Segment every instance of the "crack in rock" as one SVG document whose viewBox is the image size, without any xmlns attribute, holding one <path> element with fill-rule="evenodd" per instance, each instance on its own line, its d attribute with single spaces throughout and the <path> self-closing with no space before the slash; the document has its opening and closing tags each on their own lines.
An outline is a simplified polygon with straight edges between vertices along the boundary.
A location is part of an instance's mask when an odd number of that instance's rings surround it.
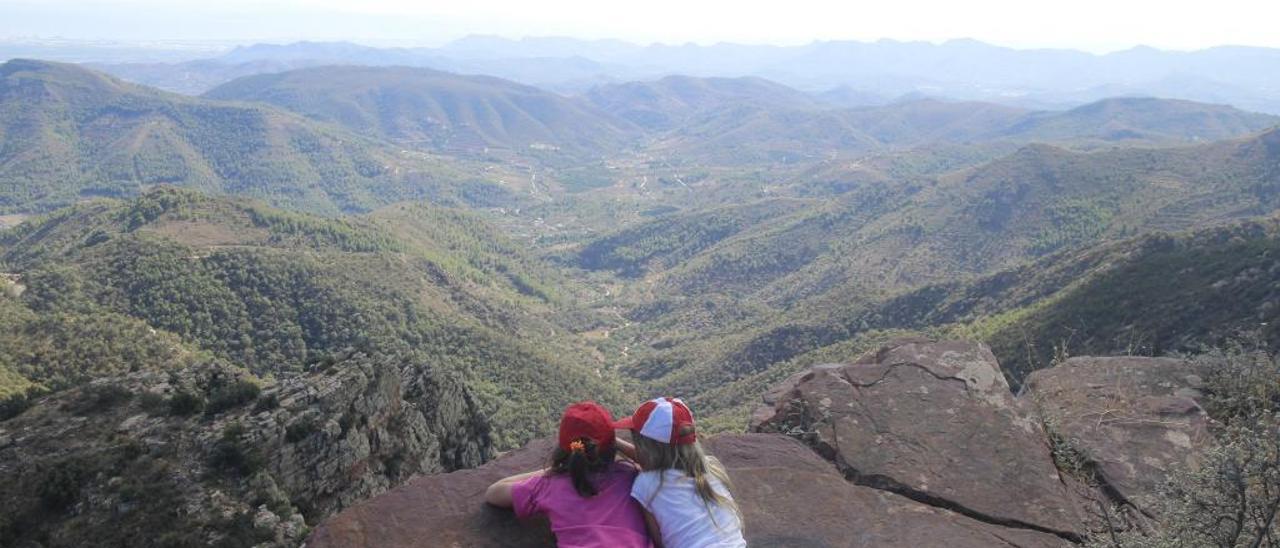
<svg viewBox="0 0 1280 548">
<path fill-rule="evenodd" d="M 972 509 L 956 501 L 918 490 L 887 476 L 876 474 L 863 474 L 845 463 L 836 462 L 847 480 L 856 485 L 884 491 L 899 495 L 925 505 L 950 511 L 984 523 L 1011 528 L 1029 530 L 1054 535 L 1070 542 L 1079 544 L 1085 540 L 1076 532 L 1058 530 L 1011 518 L 995 516 Z"/>
</svg>

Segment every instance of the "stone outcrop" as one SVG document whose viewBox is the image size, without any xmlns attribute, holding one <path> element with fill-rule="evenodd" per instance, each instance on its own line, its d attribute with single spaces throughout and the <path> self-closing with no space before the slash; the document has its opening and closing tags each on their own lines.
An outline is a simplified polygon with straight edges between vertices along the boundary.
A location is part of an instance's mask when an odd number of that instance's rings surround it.
<svg viewBox="0 0 1280 548">
<path fill-rule="evenodd" d="M 281 409 L 292 412 L 286 421 L 272 414 L 248 417 L 264 443 L 280 447 L 274 452 L 270 466 L 280 485 L 296 497 L 307 501 L 315 512 L 326 515 L 401 483 L 413 475 L 477 466 L 488 458 L 487 423 L 477 419 L 476 410 L 462 385 L 417 365 L 370 364 L 355 359 L 333 366 L 342 372 L 329 378 L 301 378 L 282 386 Z M 313 431 L 294 443 L 281 443 L 291 427 Z"/>
<path fill-rule="evenodd" d="M 852 482 L 895 493 L 935 506 L 950 509 L 980 521 L 1010 528 L 1049 533 L 1068 539 L 1080 538 L 1078 511 L 1055 466 L 1043 427 L 1028 406 L 1014 397 L 992 353 L 983 345 L 959 342 L 908 341 L 886 347 L 851 364 L 818 366 L 792 377 L 767 395 L 767 405 L 755 413 L 752 428 L 757 431 L 781 432 L 799 436 L 834 463 Z"/>
<path fill-rule="evenodd" d="M 1108 498 L 1147 513 L 1143 500 L 1154 495 L 1170 469 L 1194 464 L 1197 458 L 1212 440 L 1209 417 L 1197 402 L 1201 395 L 1202 373 L 1193 362 L 1179 359 L 1119 357 L 1106 358 L 1079 357 L 1069 359 L 1052 368 L 1035 372 L 1026 381 L 1023 398 L 1033 401 L 1061 444 L 1082 462 L 1073 463 L 1088 470 Z"/>
<path fill-rule="evenodd" d="M 1174 466 L 1191 463 L 1210 440 L 1209 419 L 1196 402 L 1200 380 L 1193 363 L 1151 358 L 1075 358 L 1031 376 L 1021 396 L 1014 397 L 989 349 L 979 344 L 904 339 L 847 364 L 820 365 L 798 374 L 772 389 L 752 418 L 753 433 L 715 436 L 704 443 L 727 465 L 747 521 L 746 535 L 751 546 L 854 547 L 870 546 L 1029 547 L 1073 546 L 1102 527 L 1132 527 L 1134 516 L 1100 515 L 1116 504 L 1140 505 Z M 306 544 L 311 548 L 430 546 L 551 546 L 554 541 L 544 522 L 518 523 L 510 512 L 486 507 L 481 501 L 485 488 L 500 477 L 542 467 L 552 445 L 543 440 L 476 469 L 422 477 L 335 515 L 317 528 Z M 1069 467 L 1063 458 L 1082 458 L 1081 466 Z"/>
<path fill-rule="evenodd" d="M 1055 535 L 989 524 L 937 507 L 926 505 L 893 493 L 849 483 L 833 465 L 796 440 L 777 434 L 741 434 L 716 436 L 707 442 L 707 450 L 725 462 L 735 486 L 735 497 L 745 513 L 747 542 L 754 547 L 837 547 L 932 546 L 946 545 L 957 548 L 1001 546 L 1070 546 L 1068 542 Z M 344 511 L 319 526 L 307 542 L 307 548 L 390 548 L 420 546 L 459 547 L 547 547 L 555 544 L 544 522 L 519 523 L 509 511 L 490 508 L 481 502 L 485 488 L 500 477 L 543 467 L 552 445 L 548 441 L 539 441 L 474 470 L 417 478 L 404 485 Z"/>
<path fill-rule="evenodd" d="M 232 545 L 297 546 L 312 525 L 332 513 L 398 485 L 414 475 L 477 466 L 490 456 L 487 425 L 462 385 L 422 364 L 404 363 L 355 354 L 321 365 L 308 374 L 287 378 L 228 403 L 226 387 L 243 386 L 244 372 L 227 366 L 202 366 L 172 374 L 142 373 L 123 378 L 107 379 L 45 398 L 23 414 L 0 425 L 0 499 L 7 509 L 0 521 L 0 538 L 51 545 L 203 545 L 220 542 Z M 164 539 L 152 538 L 157 530 L 165 533 Z"/>
<path fill-rule="evenodd" d="M 491 455 L 487 425 L 463 385 L 427 366 L 353 354 L 231 400 L 248 379 L 240 369 L 208 364 L 170 374 L 140 373 L 54 394 L 0 427 L 0 538 L 21 545 L 227 545 L 336 547 L 461 546 L 551 546 L 554 540 L 544 522 L 520 523 L 508 512 L 484 506 L 484 489 L 499 477 L 543 467 L 552 445 L 544 439 L 481 466 Z M 1062 547 L 1074 545 L 1091 533 L 1149 523 L 1145 502 L 1174 467 L 1192 464 L 1211 440 L 1211 422 L 1198 403 L 1201 373 L 1191 362 L 1145 358 L 1075 358 L 1030 376 L 1020 397 L 1012 394 L 988 348 L 978 344 L 908 340 L 886 346 L 851 363 L 815 366 L 776 386 L 753 416 L 752 433 L 714 436 L 704 442 L 730 469 L 751 546 L 841 546 Z"/>
</svg>

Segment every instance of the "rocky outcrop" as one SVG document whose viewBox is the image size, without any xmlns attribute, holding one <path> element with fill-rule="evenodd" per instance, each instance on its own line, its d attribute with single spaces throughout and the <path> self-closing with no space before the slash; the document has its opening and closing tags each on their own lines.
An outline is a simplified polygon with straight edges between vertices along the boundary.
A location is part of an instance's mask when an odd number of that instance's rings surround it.
<svg viewBox="0 0 1280 548">
<path fill-rule="evenodd" d="M 1066 546 L 1070 543 L 1054 535 L 997 526 L 888 492 L 849 483 L 835 467 L 798 441 L 779 434 L 742 434 L 717 436 L 707 441 L 707 449 L 725 463 L 735 484 L 735 495 L 745 514 L 747 542 L 754 547 L 833 547 L 938 546 L 940 542 L 955 548 L 1002 546 Z M 402 486 L 338 514 L 317 528 L 307 543 L 308 548 L 414 547 L 427 545 L 445 547 L 550 547 L 555 543 L 544 522 L 519 523 L 509 511 L 486 507 L 481 501 L 486 486 L 502 477 L 543 466 L 552 444 L 542 440 L 475 470 L 417 478 Z"/>
<path fill-rule="evenodd" d="M 851 481 L 959 512 L 976 520 L 1012 528 L 1051 533 L 1067 539 L 1078 539 L 1080 518 L 1056 468 L 1041 425 L 1024 403 L 1015 399 L 992 353 L 983 345 L 959 342 L 910 341 L 886 347 L 851 364 L 819 366 L 793 377 L 768 394 L 768 404 L 753 416 L 753 430 L 790 433 L 805 438 L 818 452 L 833 461 Z"/>
<path fill-rule="evenodd" d="M 725 463 L 735 483 L 735 496 L 746 514 L 746 535 L 751 546 L 849 546 L 1050 547 L 1075 545 L 1102 525 L 1120 527 L 1131 523 L 1097 521 L 1094 504 L 1104 509 L 1149 495 L 1173 465 L 1190 462 L 1208 438 L 1208 421 L 1196 403 L 1198 379 L 1193 365 L 1175 360 L 1140 358 L 1076 358 L 1030 377 L 1024 396 L 1014 397 L 989 349 L 980 344 L 907 340 L 893 343 L 849 364 L 818 365 L 778 385 L 754 415 L 751 434 L 723 435 L 706 440 L 707 448 Z M 311 548 L 421 546 L 551 546 L 553 541 L 544 523 L 518 523 L 509 512 L 486 507 L 481 501 L 485 487 L 500 477 L 541 467 L 552 446 L 544 440 L 476 469 L 416 478 L 403 486 L 343 511 L 319 526 L 306 544 Z M 1084 469 L 1096 469 L 1102 486 L 1079 474 L 1081 467 L 1062 471 L 1065 439 L 1090 461 Z"/>
<path fill-rule="evenodd" d="M 1027 379 L 1023 398 L 1033 401 L 1064 452 L 1077 461 L 1066 464 L 1084 469 L 1109 499 L 1149 513 L 1143 500 L 1155 495 L 1167 472 L 1175 467 L 1192 465 L 1212 440 L 1210 419 L 1200 405 L 1203 372 L 1192 361 L 1160 358 L 1113 357 L 1109 358 L 1078 357 L 1069 359 L 1052 368 L 1035 372 Z"/>
<path fill-rule="evenodd" d="M 262 441 L 275 447 L 270 468 L 284 489 L 310 504 L 315 512 L 326 515 L 399 484 L 415 474 L 436 472 L 477 466 L 488 458 L 487 423 L 480 419 L 463 385 L 418 365 L 370 364 L 357 359 L 331 366 L 341 373 L 336 376 L 295 380 L 284 387 L 280 407 L 292 415 L 283 421 L 278 416 L 258 414 L 249 418 Z M 287 444 L 291 427 L 299 439 Z"/>
<path fill-rule="evenodd" d="M 296 546 L 310 526 L 334 512 L 379 493 L 415 475 L 480 465 L 490 454 L 486 425 L 462 385 L 424 365 L 355 354 L 320 364 L 308 374 L 281 380 L 259 392 L 241 370 L 224 366 L 202 366 L 171 374 L 148 373 L 99 381 L 45 398 L 21 415 L 0 425 L 0 499 L 7 509 L 0 521 L 0 538 L 46 545 L 271 545 Z"/>
</svg>

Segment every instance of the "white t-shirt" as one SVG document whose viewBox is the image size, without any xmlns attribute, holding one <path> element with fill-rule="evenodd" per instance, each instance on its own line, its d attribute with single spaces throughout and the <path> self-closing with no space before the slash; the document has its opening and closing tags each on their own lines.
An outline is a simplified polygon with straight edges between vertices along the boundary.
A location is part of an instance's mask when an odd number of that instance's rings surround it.
<svg viewBox="0 0 1280 548">
<path fill-rule="evenodd" d="M 645 471 L 640 473 L 633 483 L 631 494 L 654 518 L 659 525 L 664 548 L 745 548 L 746 544 L 736 515 L 730 510 L 712 502 L 708 507 L 697 494 L 694 481 L 679 470 L 665 470 L 661 478 L 658 471 Z M 729 497 L 728 491 L 716 479 L 710 478 L 713 488 L 720 495 Z"/>
</svg>

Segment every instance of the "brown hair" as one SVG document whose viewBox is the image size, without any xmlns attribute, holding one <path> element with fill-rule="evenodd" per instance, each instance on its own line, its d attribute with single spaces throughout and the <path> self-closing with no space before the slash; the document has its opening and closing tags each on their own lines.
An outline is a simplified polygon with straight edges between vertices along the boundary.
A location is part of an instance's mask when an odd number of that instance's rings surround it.
<svg viewBox="0 0 1280 548">
<path fill-rule="evenodd" d="M 599 493 L 591 480 L 591 476 L 605 471 L 614 460 L 616 451 L 612 444 L 601 448 L 592 440 L 584 437 L 574 441 L 582 443 L 582 449 L 577 451 L 565 449 L 558 447 L 553 451 L 549 466 L 548 475 L 559 474 L 569 474 L 576 492 L 584 498 L 591 497 Z"/>
<path fill-rule="evenodd" d="M 714 516 L 709 505 L 715 504 L 728 509 L 737 517 L 739 528 L 744 526 L 743 516 L 739 507 L 731 497 L 733 487 L 727 472 L 718 459 L 705 453 L 700 442 L 676 445 L 659 442 L 642 435 L 635 435 L 634 439 L 640 463 L 645 470 L 663 471 L 670 469 L 680 471 L 693 480 L 696 492 L 714 521 Z M 651 496 L 650 503 L 662 487 L 665 477 L 660 474 L 658 487 Z M 715 489 L 711 479 L 716 480 L 727 493 L 723 495 Z M 688 426 L 679 433 L 686 436 L 692 433 L 692 426 Z"/>
</svg>

